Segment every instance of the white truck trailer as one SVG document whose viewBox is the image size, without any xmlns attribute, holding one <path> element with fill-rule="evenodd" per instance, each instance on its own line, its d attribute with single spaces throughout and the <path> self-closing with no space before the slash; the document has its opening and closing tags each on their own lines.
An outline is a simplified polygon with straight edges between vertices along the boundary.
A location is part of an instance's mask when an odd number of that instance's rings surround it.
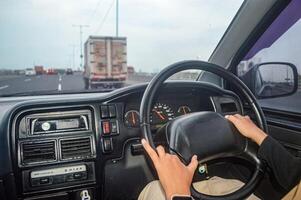
<svg viewBox="0 0 301 200">
<path fill-rule="evenodd" d="M 94 36 L 90 36 L 85 43 L 84 48 L 84 58 L 85 62 L 84 67 L 84 73 L 85 89 L 91 89 L 100 87 L 105 88 L 117 88 L 122 87 L 127 79 L 127 41 L 125 37 L 110 37 Z"/>
</svg>

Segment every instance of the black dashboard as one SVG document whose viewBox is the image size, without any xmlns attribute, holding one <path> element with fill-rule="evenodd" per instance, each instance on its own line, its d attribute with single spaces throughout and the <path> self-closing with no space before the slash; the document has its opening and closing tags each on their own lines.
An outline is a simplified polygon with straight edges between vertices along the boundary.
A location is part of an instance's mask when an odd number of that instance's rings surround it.
<svg viewBox="0 0 301 200">
<path fill-rule="evenodd" d="M 43 98 L 6 99 L 1 101 L 0 128 L 0 199 L 79 199 L 87 194 L 92 199 L 135 199 L 146 183 L 155 178 L 146 163 L 140 143 L 139 110 L 141 99 L 147 84 L 142 84 L 116 90 L 112 92 L 99 94 L 50 96 Z M 238 96 L 231 92 L 210 84 L 198 82 L 171 82 L 165 84 L 156 96 L 151 116 L 153 132 L 176 117 L 194 112 L 207 111 L 214 111 L 223 115 L 243 112 L 241 102 Z M 130 180 L 131 184 L 127 184 Z"/>
</svg>

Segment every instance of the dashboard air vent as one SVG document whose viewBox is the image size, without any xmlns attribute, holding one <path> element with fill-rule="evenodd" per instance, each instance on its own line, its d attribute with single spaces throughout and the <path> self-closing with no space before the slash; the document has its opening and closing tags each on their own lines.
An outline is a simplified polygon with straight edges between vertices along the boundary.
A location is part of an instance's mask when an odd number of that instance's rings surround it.
<svg viewBox="0 0 301 200">
<path fill-rule="evenodd" d="M 60 140 L 61 150 L 61 155 L 62 159 L 81 159 L 89 157 L 93 156 L 92 155 L 91 137 L 86 137 L 84 138 L 78 138 L 66 139 Z"/>
<path fill-rule="evenodd" d="M 55 161 L 56 160 L 55 141 L 42 141 L 44 142 L 24 143 L 21 145 L 22 151 L 22 163 L 26 165 L 27 164 L 39 163 Z"/>
</svg>

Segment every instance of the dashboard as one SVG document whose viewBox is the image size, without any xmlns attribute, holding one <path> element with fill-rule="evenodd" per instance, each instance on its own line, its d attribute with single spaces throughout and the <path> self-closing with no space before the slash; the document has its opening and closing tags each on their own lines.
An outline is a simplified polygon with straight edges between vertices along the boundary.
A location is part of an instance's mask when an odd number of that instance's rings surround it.
<svg viewBox="0 0 301 200">
<path fill-rule="evenodd" d="M 155 178 L 147 164 L 140 141 L 139 109 L 143 93 L 147 85 L 143 84 L 124 88 L 108 93 L 99 94 L 50 96 L 32 99 L 8 100 L 0 102 L 1 111 L 0 118 L 0 148 L 0 199 L 35 199 L 39 200 L 54 199 L 80 199 L 84 196 L 94 199 L 137 199 L 139 193 L 148 182 Z M 172 82 L 165 84 L 156 96 L 151 114 L 151 125 L 154 132 L 167 123 L 177 117 L 195 112 L 208 111 L 218 112 L 222 115 L 238 113 L 243 113 L 241 101 L 234 93 L 206 83 L 196 82 Z M 129 180 L 132 184 L 127 184 Z"/>
</svg>

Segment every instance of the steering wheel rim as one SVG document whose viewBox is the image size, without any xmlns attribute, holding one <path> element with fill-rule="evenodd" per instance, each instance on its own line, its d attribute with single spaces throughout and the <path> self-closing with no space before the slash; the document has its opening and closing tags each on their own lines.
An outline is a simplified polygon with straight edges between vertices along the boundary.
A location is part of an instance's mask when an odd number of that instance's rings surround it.
<svg viewBox="0 0 301 200">
<path fill-rule="evenodd" d="M 166 80 L 171 76 L 176 73 L 185 70 L 189 70 L 194 69 L 201 70 L 213 73 L 234 84 L 235 84 L 243 96 L 244 96 L 255 113 L 256 119 L 259 126 L 263 131 L 267 132 L 267 126 L 263 112 L 257 102 L 255 97 L 245 84 L 236 76 L 225 69 L 215 64 L 210 63 L 202 61 L 195 60 L 186 61 L 178 62 L 169 66 L 165 68 L 152 79 L 144 92 L 140 108 L 140 122 L 141 126 L 142 136 L 144 138 L 150 143 L 151 147 L 155 149 L 155 147 L 152 136 L 150 124 L 150 115 L 153 104 L 153 101 L 156 93 L 164 82 Z M 257 151 L 250 151 L 247 146 L 245 153 L 245 155 L 251 159 L 256 164 L 255 170 L 250 180 L 243 187 L 232 193 L 225 195 L 219 196 L 215 196 L 203 194 L 197 191 L 191 186 L 191 192 L 193 197 L 197 199 L 212 200 L 235 200 L 244 198 L 250 195 L 254 190 L 257 185 L 263 177 L 264 170 L 264 166 L 260 159 L 256 156 Z"/>
</svg>

